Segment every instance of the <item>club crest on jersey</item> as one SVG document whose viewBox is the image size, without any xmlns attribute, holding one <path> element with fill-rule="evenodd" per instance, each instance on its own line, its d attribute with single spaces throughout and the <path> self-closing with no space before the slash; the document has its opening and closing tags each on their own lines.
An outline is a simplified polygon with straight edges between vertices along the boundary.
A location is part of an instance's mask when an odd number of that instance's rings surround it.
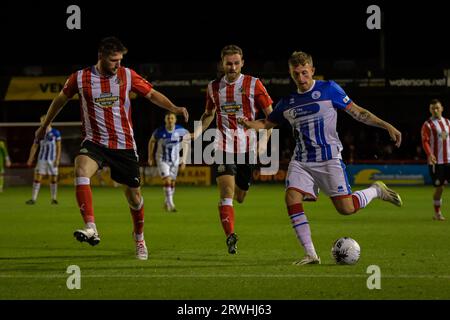
<svg viewBox="0 0 450 320">
<path fill-rule="evenodd" d="M 442 140 L 446 140 L 448 137 L 448 133 L 445 131 L 441 131 L 443 132 L 439 133 L 439 137 L 440 136 Z"/>
<path fill-rule="evenodd" d="M 112 93 L 108 92 L 109 93 L 102 93 L 99 95 L 101 96 L 94 99 L 95 104 L 101 107 L 105 108 L 109 108 L 113 106 L 115 102 L 119 100 L 119 97 L 117 96 L 113 96 Z"/>
<path fill-rule="evenodd" d="M 311 95 L 312 99 L 315 99 L 316 100 L 320 98 L 321 96 L 321 92 L 319 91 L 313 91 Z"/>
<path fill-rule="evenodd" d="M 346 103 L 351 100 L 350 99 L 348 96 L 347 97 L 346 95 L 343 99 L 343 102 Z"/>
<path fill-rule="evenodd" d="M 222 110 L 229 115 L 234 115 L 242 109 L 242 105 L 241 104 L 237 104 L 234 100 L 233 102 L 227 102 L 223 105 L 221 107 Z"/>
<path fill-rule="evenodd" d="M 312 104 L 298 106 L 294 107 L 288 111 L 288 113 L 290 117 L 295 119 L 303 116 L 307 116 L 316 113 L 320 111 L 320 105 L 316 103 L 312 103 Z"/>
</svg>

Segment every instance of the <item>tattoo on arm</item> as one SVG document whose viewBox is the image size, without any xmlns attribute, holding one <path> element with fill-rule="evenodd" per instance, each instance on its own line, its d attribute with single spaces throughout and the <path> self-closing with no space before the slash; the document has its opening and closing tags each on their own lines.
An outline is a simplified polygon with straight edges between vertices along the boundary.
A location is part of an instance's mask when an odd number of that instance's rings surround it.
<svg viewBox="0 0 450 320">
<path fill-rule="evenodd" d="M 384 122 L 376 116 L 367 110 L 362 108 L 358 109 L 353 109 L 353 108 L 349 110 L 350 115 L 356 120 L 365 124 L 384 128 Z"/>
</svg>

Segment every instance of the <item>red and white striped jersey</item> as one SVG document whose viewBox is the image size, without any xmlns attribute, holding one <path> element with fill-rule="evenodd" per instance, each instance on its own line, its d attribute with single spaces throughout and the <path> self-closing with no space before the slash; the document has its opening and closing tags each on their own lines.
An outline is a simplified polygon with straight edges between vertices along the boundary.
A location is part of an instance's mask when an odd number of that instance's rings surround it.
<svg viewBox="0 0 450 320">
<path fill-rule="evenodd" d="M 445 164 L 450 163 L 450 123 L 448 119 L 441 117 L 441 119 L 431 118 L 424 122 L 421 132 L 422 137 L 422 141 L 423 147 L 427 155 L 432 154 L 436 157 L 437 164 Z"/>
<path fill-rule="evenodd" d="M 237 118 L 245 117 L 249 120 L 255 120 L 256 114 L 271 105 L 273 101 L 267 92 L 261 81 L 257 78 L 247 75 L 241 74 L 236 81 L 230 83 L 223 77 L 219 80 L 214 80 L 209 83 L 207 88 L 206 109 L 210 111 L 215 109 L 217 130 L 216 139 L 216 150 L 219 150 L 231 153 L 243 153 L 256 150 L 256 134 L 254 130 L 248 130 L 237 123 Z"/>
<path fill-rule="evenodd" d="M 132 91 L 144 96 L 148 94 L 152 88 L 151 84 L 133 70 L 125 67 L 120 67 L 115 75 L 109 77 L 100 75 L 94 66 L 77 71 L 72 74 L 67 80 L 63 89 L 64 94 L 70 98 L 78 93 L 80 98 L 80 104 L 82 125 L 83 139 L 91 141 L 111 149 L 132 149 L 136 150 L 136 145 L 133 134 L 131 115 L 131 106 L 129 92 Z"/>
</svg>

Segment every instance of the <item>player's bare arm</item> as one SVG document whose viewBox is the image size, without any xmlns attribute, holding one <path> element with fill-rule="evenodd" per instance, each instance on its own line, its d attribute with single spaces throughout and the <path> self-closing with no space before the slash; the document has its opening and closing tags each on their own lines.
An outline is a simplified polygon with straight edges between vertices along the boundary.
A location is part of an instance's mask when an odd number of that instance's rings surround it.
<svg viewBox="0 0 450 320">
<path fill-rule="evenodd" d="M 149 141 L 148 146 L 148 162 L 149 166 L 154 166 L 155 164 L 154 154 L 154 150 L 156 143 L 156 138 L 152 135 Z"/>
<path fill-rule="evenodd" d="M 36 140 L 39 141 L 44 138 L 48 126 L 49 126 L 60 111 L 65 105 L 69 99 L 65 94 L 61 91 L 58 96 L 54 98 L 48 110 L 44 121 L 38 129 L 36 130 L 35 135 Z"/>
<path fill-rule="evenodd" d="M 352 103 L 348 109 L 346 109 L 347 113 L 348 113 L 356 120 L 365 124 L 385 129 L 387 130 L 391 138 L 395 143 L 395 147 L 399 147 L 401 143 L 401 132 L 399 131 L 393 126 L 389 123 L 379 118 L 373 114 L 369 111 L 359 106 L 354 103 Z"/>
<path fill-rule="evenodd" d="M 198 138 L 210 125 L 212 122 L 215 116 L 215 109 L 210 110 L 206 109 L 205 110 L 200 119 L 201 123 L 201 127 L 199 126 L 195 128 L 194 127 L 194 131 L 191 135 L 191 138 L 194 139 Z"/>
<path fill-rule="evenodd" d="M 258 151 L 260 154 L 265 152 L 267 148 L 267 144 L 270 137 L 272 133 L 272 129 L 267 129 L 269 130 L 264 130 L 258 142 Z M 272 105 L 271 105 L 264 109 L 263 110 L 263 111 L 266 117 L 266 119 L 273 110 Z"/>
<path fill-rule="evenodd" d="M 266 119 L 255 120 L 253 121 L 249 121 L 244 118 L 238 118 L 237 120 L 239 124 L 243 125 L 244 127 L 257 130 L 264 129 L 269 130 L 275 127 L 277 124 L 270 121 Z"/>
<path fill-rule="evenodd" d="M 190 141 L 190 135 L 187 135 L 183 138 L 182 143 L 182 155 L 181 160 L 179 165 L 180 169 L 180 171 L 184 171 L 187 161 L 187 157 L 189 153 Z"/>
<path fill-rule="evenodd" d="M 61 157 L 61 140 L 57 141 L 56 142 L 56 156 L 54 165 L 57 167 L 59 166 Z"/>
<path fill-rule="evenodd" d="M 174 113 L 174 114 L 178 115 L 182 115 L 184 118 L 185 122 L 188 122 L 189 115 L 187 109 L 183 107 L 179 107 L 175 105 L 164 95 L 158 91 L 154 89 L 152 89 L 145 97 L 153 103 L 162 108 Z"/>
<path fill-rule="evenodd" d="M 30 149 L 30 153 L 27 162 L 27 166 L 31 166 L 33 163 L 37 149 L 38 149 L 38 145 L 35 143 L 34 142 Z"/>
</svg>

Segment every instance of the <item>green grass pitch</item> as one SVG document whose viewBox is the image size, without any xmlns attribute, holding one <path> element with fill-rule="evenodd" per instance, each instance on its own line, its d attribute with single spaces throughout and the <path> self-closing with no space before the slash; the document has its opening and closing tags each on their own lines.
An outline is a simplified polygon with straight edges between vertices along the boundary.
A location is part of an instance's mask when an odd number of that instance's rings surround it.
<svg viewBox="0 0 450 320">
<path fill-rule="evenodd" d="M 310 223 L 316 248 L 322 259 L 322 264 L 299 267 L 291 265 L 293 261 L 302 257 L 303 253 L 292 230 L 283 201 L 284 190 L 282 185 L 253 185 L 244 204 L 235 204 L 236 218 L 236 232 L 240 237 L 237 255 L 228 254 L 217 210 L 218 192 L 216 187 L 177 187 L 175 199 L 179 213 L 167 213 L 162 210 L 163 196 L 162 187 L 143 187 L 146 217 L 145 234 L 150 256 L 148 261 L 140 261 L 134 258 L 134 244 L 131 237 L 132 225 L 130 214 L 122 190 L 114 188 L 93 188 L 96 221 L 102 241 L 96 248 L 76 241 L 71 233 L 82 226 L 82 220 L 77 209 L 73 187 L 59 188 L 59 205 L 50 205 L 49 188 L 44 186 L 34 207 L 24 204 L 31 194 L 31 187 L 7 188 L 0 196 L 0 299 L 262 299 L 450 299 L 450 221 L 432 221 L 432 187 L 411 187 L 395 188 L 401 193 L 404 203 L 402 209 L 377 199 L 354 216 L 341 216 L 334 209 L 329 199 L 322 194 L 317 203 L 306 203 L 305 210 Z M 360 261 L 355 266 L 339 266 L 334 264 L 330 254 L 332 242 L 342 236 L 350 236 L 359 242 L 362 252 Z M 81 268 L 81 290 L 68 290 L 66 268 L 75 264 Z M 378 265 L 381 271 L 381 289 L 368 290 L 367 285 L 369 265 Z M 450 197 L 444 193 L 443 212 L 450 218 Z"/>
</svg>

